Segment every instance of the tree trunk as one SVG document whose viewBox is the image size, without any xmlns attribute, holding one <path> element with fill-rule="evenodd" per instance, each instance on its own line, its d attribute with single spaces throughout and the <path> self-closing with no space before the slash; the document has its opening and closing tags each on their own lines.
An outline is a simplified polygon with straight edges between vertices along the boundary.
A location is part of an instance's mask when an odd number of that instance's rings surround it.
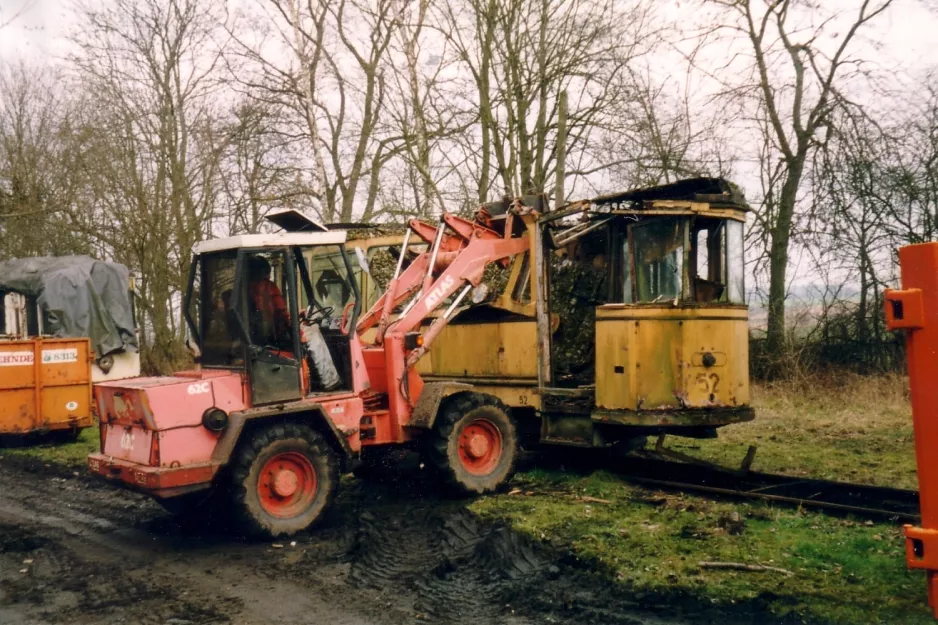
<svg viewBox="0 0 938 625">
<path fill-rule="evenodd" d="M 799 153 L 792 160 L 780 195 L 777 219 L 771 233 L 770 260 L 770 278 L 766 348 L 768 354 L 779 355 L 785 347 L 785 302 L 787 290 L 787 272 L 790 238 L 796 199 L 803 171 L 806 153 Z M 771 365 L 768 374 L 773 375 Z"/>
</svg>

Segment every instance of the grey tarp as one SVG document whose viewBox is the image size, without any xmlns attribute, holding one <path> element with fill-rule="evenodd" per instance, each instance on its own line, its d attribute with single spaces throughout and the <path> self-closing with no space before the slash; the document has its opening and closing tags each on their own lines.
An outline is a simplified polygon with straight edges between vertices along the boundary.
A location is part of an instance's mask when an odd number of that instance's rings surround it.
<svg viewBox="0 0 938 625">
<path fill-rule="evenodd" d="M 16 259 L 0 262 L 0 292 L 13 291 L 35 298 L 43 316 L 43 332 L 58 337 L 89 337 L 98 357 L 126 348 L 136 350 L 133 314 L 129 291 L 129 271 L 121 264 L 99 261 L 86 256 L 66 256 L 62 257 L 39 257 Z"/>
</svg>

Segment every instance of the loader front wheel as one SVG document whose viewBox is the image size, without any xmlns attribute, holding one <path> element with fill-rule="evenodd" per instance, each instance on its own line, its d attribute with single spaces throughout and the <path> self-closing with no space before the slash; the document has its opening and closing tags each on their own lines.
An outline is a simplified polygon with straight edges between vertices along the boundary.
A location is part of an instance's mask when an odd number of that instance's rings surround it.
<svg viewBox="0 0 938 625">
<path fill-rule="evenodd" d="M 335 454 L 322 435 L 305 425 L 287 423 L 274 425 L 256 431 L 237 451 L 232 470 L 232 500 L 236 514 L 249 534 L 273 537 L 291 535 L 303 530 L 320 520 L 335 499 L 338 485 L 338 462 Z"/>
<path fill-rule="evenodd" d="M 515 425 L 506 406 L 495 397 L 478 393 L 462 393 L 445 400 L 433 429 L 428 435 L 427 458 L 448 484 L 459 492 L 466 494 L 479 494 L 492 492 L 509 480 L 514 472 L 518 451 L 517 434 Z"/>
</svg>

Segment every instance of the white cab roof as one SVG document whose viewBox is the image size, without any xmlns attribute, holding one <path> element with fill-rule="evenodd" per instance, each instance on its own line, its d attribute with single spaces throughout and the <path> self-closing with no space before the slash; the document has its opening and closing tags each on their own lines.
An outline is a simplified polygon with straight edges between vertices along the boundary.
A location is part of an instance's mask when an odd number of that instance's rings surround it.
<svg viewBox="0 0 938 625">
<path fill-rule="evenodd" d="M 283 232 L 272 234 L 250 234 L 218 239 L 212 239 L 196 243 L 193 247 L 193 252 L 197 254 L 243 248 L 333 245 L 344 243 L 346 239 L 346 231 L 329 231 L 327 232 Z"/>
</svg>

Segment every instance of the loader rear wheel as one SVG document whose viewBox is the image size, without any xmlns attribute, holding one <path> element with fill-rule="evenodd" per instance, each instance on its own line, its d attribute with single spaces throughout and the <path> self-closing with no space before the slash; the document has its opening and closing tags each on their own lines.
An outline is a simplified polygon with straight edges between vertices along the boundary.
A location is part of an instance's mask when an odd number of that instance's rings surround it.
<svg viewBox="0 0 938 625">
<path fill-rule="evenodd" d="M 447 483 L 459 492 L 467 494 L 479 494 L 492 492 L 509 480 L 514 472 L 518 451 L 517 434 L 515 425 L 506 406 L 495 397 L 477 393 L 461 393 L 445 400 L 432 432 L 428 434 L 427 458 Z"/>
<path fill-rule="evenodd" d="M 251 534 L 273 537 L 291 535 L 303 530 L 320 520 L 335 499 L 339 479 L 337 457 L 322 435 L 305 425 L 287 423 L 274 425 L 256 431 L 239 449 L 234 460 L 232 474 L 232 501 L 236 513 L 245 529 Z"/>
</svg>

